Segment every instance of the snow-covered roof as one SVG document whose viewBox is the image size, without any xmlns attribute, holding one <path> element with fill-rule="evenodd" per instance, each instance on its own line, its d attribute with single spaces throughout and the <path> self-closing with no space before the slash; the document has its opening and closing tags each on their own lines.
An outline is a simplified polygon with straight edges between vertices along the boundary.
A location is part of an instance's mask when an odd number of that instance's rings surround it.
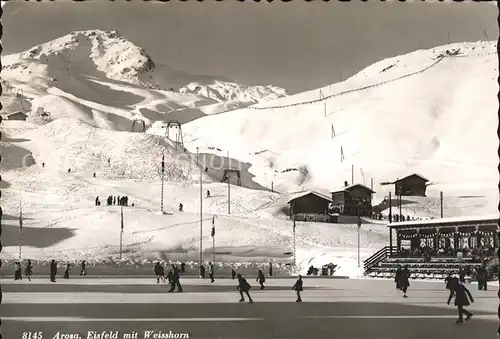
<svg viewBox="0 0 500 339">
<path fill-rule="evenodd" d="M 421 178 L 426 181 L 430 181 L 430 180 L 423 176 L 417 173 L 414 173 L 407 175 L 403 177 L 399 178 L 391 183 L 394 184 L 408 178 L 412 176 L 416 176 Z"/>
<path fill-rule="evenodd" d="M 458 223 L 462 222 L 465 223 L 476 222 L 474 221 L 480 222 L 484 222 L 492 220 L 500 220 L 500 214 L 493 214 L 491 215 L 481 215 L 471 216 L 451 217 L 426 220 L 407 221 L 401 222 L 394 222 L 387 225 L 389 227 L 395 227 L 395 228 L 407 226 L 415 226 L 434 225 L 439 226 L 437 225 L 442 225 L 454 223 Z"/>
<path fill-rule="evenodd" d="M 375 193 L 372 189 L 364 185 L 360 184 L 355 184 L 351 185 L 344 187 L 343 188 L 332 191 L 329 193 L 337 193 L 352 189 L 353 188 L 358 186 L 364 188 L 372 193 Z"/>
<path fill-rule="evenodd" d="M 288 203 L 292 202 L 292 201 L 305 196 L 312 194 L 329 201 L 330 201 L 331 203 L 332 199 L 326 195 L 323 194 L 315 191 L 306 191 L 292 197 L 289 201 L 288 199 Z"/>
</svg>

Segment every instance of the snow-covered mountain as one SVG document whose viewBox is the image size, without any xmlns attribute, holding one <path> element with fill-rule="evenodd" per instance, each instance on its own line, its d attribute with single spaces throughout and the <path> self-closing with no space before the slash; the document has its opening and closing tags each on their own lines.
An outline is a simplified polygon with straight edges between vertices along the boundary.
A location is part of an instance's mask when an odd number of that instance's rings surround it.
<svg viewBox="0 0 500 339">
<path fill-rule="evenodd" d="M 182 122 L 190 121 L 205 115 L 242 107 L 287 95 L 286 90 L 272 86 L 249 86 L 220 81 L 212 77 L 195 75 L 180 71 L 163 64 L 157 65 L 143 48 L 139 47 L 115 31 L 88 30 L 90 31 L 77 31 L 17 54 L 4 56 L 2 60 L 4 67 L 2 71 L 2 80 L 7 90 L 1 102 L 7 104 L 4 112 L 20 110 L 14 99 L 9 101 L 9 96 L 27 101 L 24 110 L 34 113 L 40 107 L 51 114 L 51 119 L 64 118 L 76 118 L 99 127 L 118 130 L 130 130 L 130 126 L 135 119 L 144 120 L 147 126 L 157 121 L 178 120 Z"/>
<path fill-rule="evenodd" d="M 376 201 L 383 199 L 392 187 L 378 184 L 417 172 L 429 178 L 433 184 L 429 189 L 429 195 L 439 195 L 439 189 L 451 198 L 465 194 L 482 197 L 482 202 L 470 203 L 471 209 L 456 209 L 454 213 L 465 214 L 496 211 L 498 198 L 497 141 L 498 109 L 497 57 L 496 42 L 488 42 L 460 43 L 418 51 L 377 62 L 341 83 L 258 104 L 227 114 L 212 115 L 187 124 L 184 130 L 192 142 L 187 145 L 188 149 L 208 145 L 213 149 L 220 149 L 242 162 L 251 164 L 249 171 L 255 175 L 255 181 L 269 188 L 272 181 L 279 192 L 297 191 L 303 187 L 325 192 L 340 187 L 354 175 L 354 181 L 369 186 L 373 178 Z"/>
<path fill-rule="evenodd" d="M 274 86 L 251 86 L 228 82 L 214 81 L 213 83 L 204 85 L 197 82 L 193 82 L 183 87 L 178 91 L 181 93 L 185 93 L 194 94 L 210 98 L 219 102 L 229 102 L 256 103 L 271 100 L 286 96 L 288 95 L 285 89 Z"/>
</svg>

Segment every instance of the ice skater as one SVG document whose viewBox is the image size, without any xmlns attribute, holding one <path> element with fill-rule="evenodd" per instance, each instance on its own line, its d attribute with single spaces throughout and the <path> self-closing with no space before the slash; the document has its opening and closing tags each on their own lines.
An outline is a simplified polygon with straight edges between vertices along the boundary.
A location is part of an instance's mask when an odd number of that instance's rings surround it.
<svg viewBox="0 0 500 339">
<path fill-rule="evenodd" d="M 33 273 L 33 267 L 30 259 L 28 259 L 27 262 L 25 270 L 25 274 L 29 281 L 31 281 L 31 277 Z"/>
<path fill-rule="evenodd" d="M 209 264 L 209 278 L 211 279 L 211 283 L 214 283 L 215 282 L 214 275 L 214 266 L 210 261 Z"/>
<path fill-rule="evenodd" d="M 261 269 L 260 268 L 258 272 L 258 276 L 256 280 L 258 283 L 259 281 L 259 283 L 261 287 L 260 289 L 262 290 L 266 287 L 264 286 L 265 278 L 265 277 Z"/>
<path fill-rule="evenodd" d="M 15 264 L 14 280 L 22 280 L 22 272 L 21 265 L 19 261 L 16 261 Z"/>
<path fill-rule="evenodd" d="M 81 266 L 81 270 L 80 275 L 87 275 L 86 270 L 86 264 L 85 259 L 83 262 L 82 260 Z"/>
<path fill-rule="evenodd" d="M 169 291 L 169 292 L 173 292 L 175 291 L 175 287 L 177 287 L 177 292 L 183 292 L 182 285 L 181 287 L 180 280 L 180 274 L 178 268 L 174 265 L 172 263 L 172 268 L 170 277 L 171 287 Z"/>
<path fill-rule="evenodd" d="M 395 276 L 396 289 L 401 290 L 400 281 L 402 271 L 402 267 L 400 266 L 399 266 L 396 271 Z"/>
<path fill-rule="evenodd" d="M 71 270 L 70 266 L 71 268 L 71 264 L 67 264 L 64 274 L 63 279 L 69 279 L 69 271 Z"/>
<path fill-rule="evenodd" d="M 405 266 L 401 271 L 400 275 L 399 280 L 400 287 L 403 292 L 403 298 L 407 298 L 408 297 L 407 294 L 408 287 L 410 287 L 409 279 L 410 275 L 410 273 L 407 266 Z"/>
<path fill-rule="evenodd" d="M 249 302 L 249 303 L 253 303 L 253 301 L 249 293 L 249 291 L 251 288 L 250 284 L 247 282 L 245 278 L 243 278 L 241 274 L 237 274 L 238 283 L 239 283 L 236 289 L 239 290 L 240 296 L 241 294 L 241 300 L 240 298 L 239 302 L 245 302 L 244 296 L 243 292 L 244 293 L 248 296 Z"/>
<path fill-rule="evenodd" d="M 155 265 L 154 269 L 154 273 L 156 277 L 157 281 L 157 283 L 160 283 L 160 280 L 165 281 L 165 274 L 163 266 L 158 262 Z"/>
<path fill-rule="evenodd" d="M 464 285 L 460 283 L 458 278 L 451 278 L 449 285 L 450 294 L 447 303 L 449 305 L 453 297 L 455 297 L 455 301 L 454 303 L 458 310 L 458 319 L 455 323 L 459 324 L 463 323 L 463 315 L 466 314 L 466 322 L 472 318 L 473 314 L 465 309 L 464 307 L 469 305 L 475 302 L 471 293 Z"/>
<path fill-rule="evenodd" d="M 57 264 L 55 260 L 52 260 L 50 266 L 50 281 L 52 282 L 56 282 L 57 266 Z"/>
<path fill-rule="evenodd" d="M 303 290 L 303 282 L 301 274 L 300 276 L 299 274 L 298 279 L 294 285 L 293 285 L 292 289 L 296 291 L 297 297 L 296 303 L 297 302 L 302 302 L 301 296 L 300 294 Z"/>
<path fill-rule="evenodd" d="M 231 269 L 231 278 L 234 280 L 236 276 L 236 271 L 233 269 Z"/>
</svg>

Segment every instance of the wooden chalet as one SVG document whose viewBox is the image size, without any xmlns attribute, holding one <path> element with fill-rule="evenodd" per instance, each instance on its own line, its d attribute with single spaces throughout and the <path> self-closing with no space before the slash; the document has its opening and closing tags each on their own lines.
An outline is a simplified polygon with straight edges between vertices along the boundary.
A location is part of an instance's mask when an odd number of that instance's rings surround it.
<svg viewBox="0 0 500 339">
<path fill-rule="evenodd" d="M 307 191 L 299 194 L 290 199 L 288 203 L 290 206 L 290 218 L 299 221 L 315 221 L 330 222 L 330 217 L 328 211 L 329 205 L 332 201 L 330 197 L 321 193 L 313 191 Z"/>
<path fill-rule="evenodd" d="M 358 207 L 360 216 L 372 216 L 372 194 L 376 192 L 361 184 L 348 185 L 346 181 L 343 189 L 330 192 L 332 196 L 333 205 L 340 206 L 341 214 L 343 215 L 354 216 L 358 216 Z"/>
<path fill-rule="evenodd" d="M 391 276 L 399 265 L 408 265 L 411 271 L 423 277 L 441 278 L 450 274 L 456 274 L 463 263 L 467 267 L 480 266 L 484 262 L 492 258 L 499 244 L 498 235 L 499 215 L 478 217 L 456 217 L 426 220 L 398 222 L 389 224 L 389 245 L 381 249 L 365 261 L 365 274 L 379 274 Z"/>
<path fill-rule="evenodd" d="M 391 183 L 395 185 L 395 192 L 396 196 L 419 196 L 426 197 L 426 188 L 429 181 L 428 179 L 418 174 L 414 173 L 405 177 L 397 179 L 397 180 Z"/>
</svg>

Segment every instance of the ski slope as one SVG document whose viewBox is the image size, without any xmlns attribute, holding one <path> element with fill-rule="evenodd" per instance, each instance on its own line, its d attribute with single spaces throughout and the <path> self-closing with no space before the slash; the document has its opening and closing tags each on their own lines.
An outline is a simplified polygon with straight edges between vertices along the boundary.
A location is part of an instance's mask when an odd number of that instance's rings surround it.
<svg viewBox="0 0 500 339">
<path fill-rule="evenodd" d="M 227 150 L 233 157 L 252 164 L 250 171 L 256 175 L 255 181 L 269 185 L 269 176 L 274 172 L 280 173 L 293 167 L 303 174 L 292 176 L 277 189 L 289 191 L 304 187 L 324 191 L 343 186 L 344 180 L 351 181 L 351 170 L 354 165 L 355 182 L 370 186 L 370 179 L 374 178 L 376 198 L 381 200 L 388 192 L 388 188 L 377 184 L 413 173 L 421 173 L 428 177 L 434 185 L 430 187 L 429 194 L 434 196 L 442 189 L 450 198 L 466 194 L 484 196 L 493 203 L 484 210 L 496 209 L 498 174 L 497 167 L 497 116 L 496 45 L 493 41 L 450 45 L 384 60 L 369 67 L 344 82 L 320 89 L 271 101 L 226 114 L 214 115 L 193 121 L 185 126 L 184 131 L 189 135 L 187 149 L 209 145 Z"/>
</svg>

